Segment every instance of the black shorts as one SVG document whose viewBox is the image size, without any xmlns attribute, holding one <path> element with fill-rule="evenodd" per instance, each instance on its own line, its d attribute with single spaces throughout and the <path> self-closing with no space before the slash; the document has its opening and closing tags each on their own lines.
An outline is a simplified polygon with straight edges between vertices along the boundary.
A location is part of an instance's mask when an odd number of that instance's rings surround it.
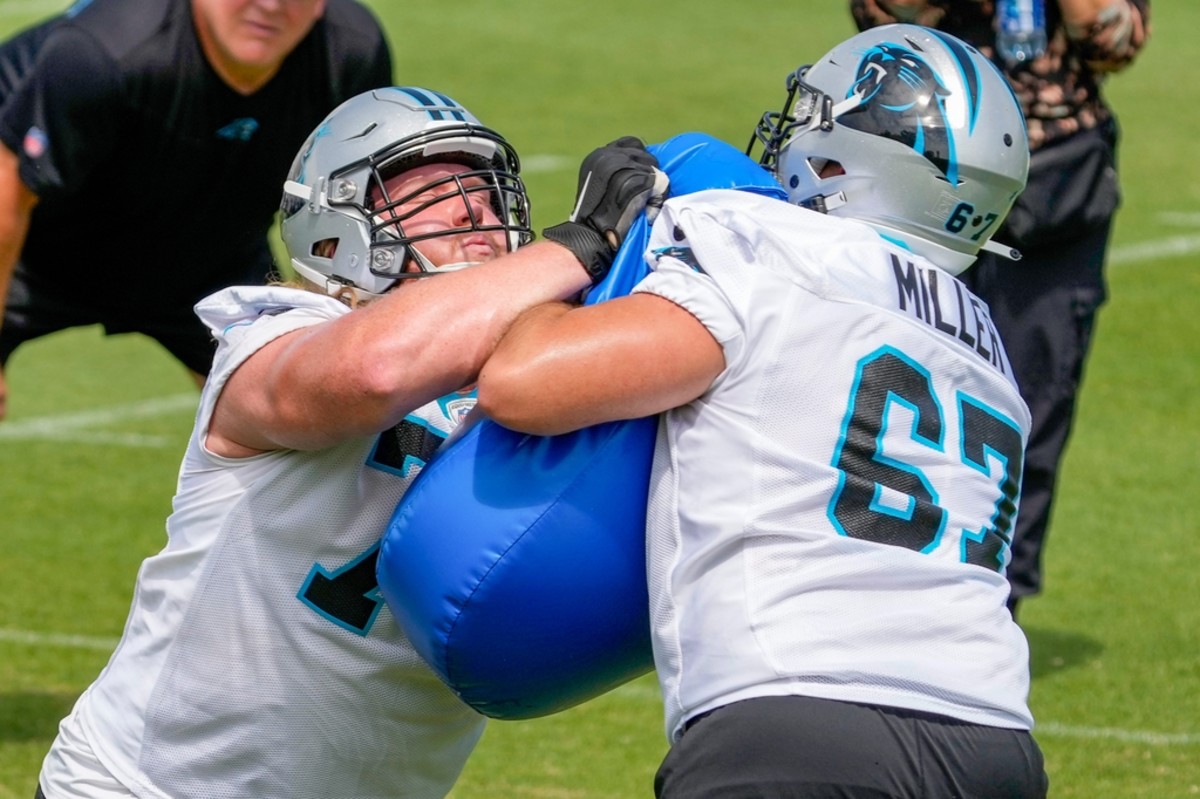
<svg viewBox="0 0 1200 799">
<path fill-rule="evenodd" d="M 1030 732 L 971 724 L 941 716 L 900 709 L 797 696 L 761 698 L 732 703 L 693 720 L 678 743 L 668 753 L 655 778 L 655 796 L 665 799 L 952 799 L 1042 799 L 1049 788 L 1042 755 Z"/>
<path fill-rule="evenodd" d="M 2 325 L 0 329 L 0 366 L 5 365 L 13 352 L 25 342 L 65 329 L 99 324 L 103 326 L 106 334 L 140 333 L 156 340 L 188 369 L 201 375 L 208 375 L 215 352 L 215 342 L 208 330 L 195 315 L 191 307 L 183 307 L 170 311 L 155 308 L 151 299 L 144 310 L 103 308 L 98 304 L 64 296 L 55 296 L 43 291 L 33 291 L 18 269 L 12 276 Z"/>
</svg>

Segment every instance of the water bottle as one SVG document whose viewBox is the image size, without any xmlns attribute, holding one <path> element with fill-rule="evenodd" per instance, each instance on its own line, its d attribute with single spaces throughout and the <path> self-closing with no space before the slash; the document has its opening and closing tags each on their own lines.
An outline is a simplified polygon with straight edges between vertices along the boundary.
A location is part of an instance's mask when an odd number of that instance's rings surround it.
<svg viewBox="0 0 1200 799">
<path fill-rule="evenodd" d="M 1026 63 L 1041 55 L 1045 51 L 1047 40 L 1045 17 L 1044 0 L 996 0 L 997 31 L 996 38 L 997 54 L 1010 66 Z"/>
</svg>

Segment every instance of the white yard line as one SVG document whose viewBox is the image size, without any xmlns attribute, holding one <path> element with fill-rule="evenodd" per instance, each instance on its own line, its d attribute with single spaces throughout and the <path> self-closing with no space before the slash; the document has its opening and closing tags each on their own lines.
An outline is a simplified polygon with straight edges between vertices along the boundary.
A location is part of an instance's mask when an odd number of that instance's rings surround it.
<svg viewBox="0 0 1200 799">
<path fill-rule="evenodd" d="M 1155 746 L 1176 745 L 1193 745 L 1200 744 L 1200 734 L 1184 733 L 1164 733 L 1152 731 L 1065 725 L 1052 722 L 1037 722 L 1034 729 L 1035 736 L 1104 739 Z"/>
<path fill-rule="evenodd" d="M 564 171 L 577 168 L 577 162 L 568 156 L 547 154 L 537 154 L 521 159 L 521 173 L 542 173 Z"/>
<path fill-rule="evenodd" d="M 8 642 L 31 645 L 41 647 L 58 647 L 74 649 L 83 649 L 110 652 L 116 647 L 119 639 L 94 636 L 45 633 L 0 628 L 0 642 Z"/>
<path fill-rule="evenodd" d="M 1122 245 L 1111 249 L 1108 258 L 1109 264 L 1114 266 L 1141 263 L 1171 257 L 1182 256 L 1200 252 L 1200 235 L 1182 235 L 1156 240 Z"/>
<path fill-rule="evenodd" d="M 120 405 L 73 413 L 59 414 L 0 422 L 0 440 L 69 440 L 75 442 L 137 447 L 160 447 L 179 443 L 175 438 L 166 436 L 150 436 L 142 434 L 105 431 L 103 427 L 135 419 L 165 416 L 195 410 L 199 394 L 192 392 L 161 397 Z"/>
</svg>

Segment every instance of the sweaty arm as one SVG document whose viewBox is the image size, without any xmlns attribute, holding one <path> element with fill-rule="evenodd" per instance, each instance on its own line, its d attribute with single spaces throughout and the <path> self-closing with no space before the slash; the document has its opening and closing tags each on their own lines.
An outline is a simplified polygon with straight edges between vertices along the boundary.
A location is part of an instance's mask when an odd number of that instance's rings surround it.
<svg viewBox="0 0 1200 799">
<path fill-rule="evenodd" d="M 206 444 L 215 453 L 235 458 L 276 449 L 319 450 L 353 437 L 375 434 L 395 424 L 414 409 L 472 383 L 500 337 L 521 312 L 537 304 L 566 299 L 579 293 L 591 281 L 574 255 L 559 243 L 539 242 L 492 262 L 463 270 L 405 282 L 385 296 L 336 319 L 285 334 L 251 355 L 230 377 L 217 402 Z"/>
<path fill-rule="evenodd" d="M 726 366 L 722 346 L 695 316 L 669 300 L 650 293 L 637 293 L 591 306 L 575 308 L 559 303 L 534 308 L 517 318 L 481 371 L 478 389 L 478 405 L 486 415 L 509 428 L 539 435 L 553 435 L 608 421 L 643 417 L 680 406 L 702 395 Z"/>
<path fill-rule="evenodd" d="M 372 435 L 393 426 L 418 407 L 471 384 L 505 331 L 523 310 L 548 302 L 566 300 L 603 278 L 634 217 L 646 206 L 654 192 L 664 193 L 654 159 L 637 139 L 625 138 L 595 150 L 582 162 L 576 210 L 569 221 L 554 228 L 558 234 L 492 261 L 468 269 L 407 281 L 376 301 L 333 320 L 289 333 L 262 347 L 235 370 L 218 398 L 206 444 L 215 453 L 236 457 L 274 449 L 320 449 L 357 436 Z"/>
</svg>

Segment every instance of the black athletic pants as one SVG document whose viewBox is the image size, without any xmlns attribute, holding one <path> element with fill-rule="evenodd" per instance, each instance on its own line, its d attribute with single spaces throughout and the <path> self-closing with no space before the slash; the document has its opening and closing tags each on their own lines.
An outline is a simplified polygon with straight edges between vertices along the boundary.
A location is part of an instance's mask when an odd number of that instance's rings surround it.
<svg viewBox="0 0 1200 799">
<path fill-rule="evenodd" d="M 1111 226 L 1105 225 L 1072 240 L 1031 250 L 1019 263 L 986 254 L 961 277 L 970 289 L 987 303 L 1010 360 L 1022 396 L 1030 409 L 1032 425 L 1025 457 L 1018 514 L 1013 534 L 1012 557 L 1007 574 L 1014 599 L 1039 593 L 1043 582 L 1042 561 L 1059 469 L 1072 428 L 1075 411 L 1098 311 L 1106 296 L 1102 269 Z"/>
<path fill-rule="evenodd" d="M 1010 359 L 1020 391 L 1031 411 L 1032 420 L 1008 577 L 1014 599 L 1039 593 L 1042 585 L 1042 559 L 1060 463 L 1069 437 L 1097 312 L 1106 297 L 1104 263 L 1114 214 L 1120 202 L 1116 158 L 1119 130 L 1114 120 L 1057 140 L 1032 153 L 1028 182 L 995 240 L 1019 248 L 1024 257 L 1016 262 L 985 252 L 961 277 L 971 290 L 987 303 Z"/>
<path fill-rule="evenodd" d="M 727 705 L 695 719 L 663 761 L 655 779 L 655 796 L 667 799 L 1043 799 L 1049 785 L 1040 750 L 1029 732 L 970 724 L 940 716 L 898 709 L 795 696 L 752 699 Z"/>
</svg>

